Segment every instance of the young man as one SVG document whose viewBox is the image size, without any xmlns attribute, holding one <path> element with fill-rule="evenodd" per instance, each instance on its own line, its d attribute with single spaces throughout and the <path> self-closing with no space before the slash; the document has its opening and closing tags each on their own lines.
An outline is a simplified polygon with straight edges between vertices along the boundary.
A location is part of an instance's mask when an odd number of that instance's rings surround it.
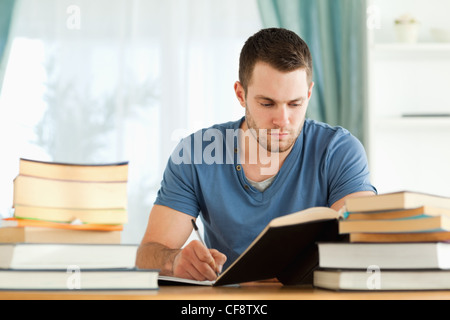
<svg viewBox="0 0 450 320">
<path fill-rule="evenodd" d="M 373 195 L 376 191 L 369 181 L 369 174 L 365 152 L 360 142 L 344 129 L 305 119 L 306 112 L 314 84 L 312 80 L 312 60 L 307 44 L 293 32 L 283 29 L 270 28 L 262 30 L 248 39 L 241 51 L 238 82 L 234 85 L 236 96 L 245 111 L 245 117 L 236 122 L 230 122 L 202 130 L 184 139 L 175 150 L 167 165 L 160 190 L 149 218 L 148 226 L 137 255 L 136 265 L 141 268 L 159 268 L 162 274 L 199 280 L 215 280 L 217 272 L 227 267 L 242 253 L 272 218 L 317 206 L 328 206 L 337 210 L 341 209 L 347 197 Z M 193 230 L 191 219 L 195 219 L 200 215 L 204 224 L 207 248 L 200 241 L 192 241 L 181 249 Z"/>
</svg>

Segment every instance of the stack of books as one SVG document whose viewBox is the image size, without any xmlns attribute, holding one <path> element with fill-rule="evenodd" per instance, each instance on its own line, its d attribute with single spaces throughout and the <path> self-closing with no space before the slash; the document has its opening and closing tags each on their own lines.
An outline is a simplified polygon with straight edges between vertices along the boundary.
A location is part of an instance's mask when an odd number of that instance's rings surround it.
<svg viewBox="0 0 450 320">
<path fill-rule="evenodd" d="M 367 197 L 349 199 L 346 203 L 346 218 L 339 221 L 339 233 L 349 235 L 349 242 L 319 243 L 319 269 L 314 272 L 314 286 L 322 288 L 340 290 L 450 290 L 450 198 L 435 195 L 413 192 L 403 191 Z"/>
<path fill-rule="evenodd" d="M 46 243 L 0 243 L 0 290 L 151 290 L 158 289 L 158 270 L 144 270 L 135 268 L 137 245 L 113 244 L 68 244 Z"/>
<path fill-rule="evenodd" d="M 54 163 L 20 159 L 19 173 L 14 181 L 14 194 L 13 199 L 14 217 L 4 219 L 0 221 L 0 290 L 78 290 L 133 289 L 158 289 L 158 270 L 136 270 L 135 262 L 138 245 L 121 245 L 121 233 L 127 220 L 127 196 L 128 162 L 102 165 L 85 165 Z"/>
<path fill-rule="evenodd" d="M 0 226 L 0 242 L 37 242 L 46 243 L 50 242 L 79 243 L 120 243 L 123 226 L 127 221 L 127 193 L 128 163 L 120 163 L 101 165 L 81 165 L 34 161 L 20 158 L 19 173 L 14 182 L 14 195 L 13 199 L 14 217 L 2 220 Z"/>
</svg>

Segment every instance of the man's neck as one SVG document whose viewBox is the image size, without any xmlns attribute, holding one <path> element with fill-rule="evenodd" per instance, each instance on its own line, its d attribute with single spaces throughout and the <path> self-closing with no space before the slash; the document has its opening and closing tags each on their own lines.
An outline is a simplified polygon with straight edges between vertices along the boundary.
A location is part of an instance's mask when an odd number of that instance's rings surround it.
<svg viewBox="0 0 450 320">
<path fill-rule="evenodd" d="M 281 168 L 285 160 L 291 151 L 293 147 L 289 148 L 287 151 L 281 152 L 270 152 L 259 144 L 253 134 L 249 133 L 246 121 L 244 120 L 241 126 L 244 134 L 239 137 L 240 154 L 240 158 L 246 177 L 257 182 L 263 181 L 277 174 Z M 253 141 L 244 141 L 249 139 Z"/>
</svg>

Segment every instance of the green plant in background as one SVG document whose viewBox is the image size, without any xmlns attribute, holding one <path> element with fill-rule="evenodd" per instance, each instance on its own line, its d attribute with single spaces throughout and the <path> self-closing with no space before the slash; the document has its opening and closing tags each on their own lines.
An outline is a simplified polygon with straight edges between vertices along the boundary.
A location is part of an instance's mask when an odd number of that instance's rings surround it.
<svg viewBox="0 0 450 320">
<path fill-rule="evenodd" d="M 73 80 L 63 80 L 56 68 L 54 59 L 49 59 L 45 66 L 47 75 L 46 90 L 44 98 L 47 108 L 39 123 L 35 127 L 36 139 L 34 143 L 44 149 L 55 162 L 92 163 L 118 161 L 122 159 L 114 159 L 119 152 L 121 137 L 124 133 L 121 129 L 127 119 L 138 117 L 143 112 L 154 106 L 157 99 L 154 81 L 148 80 L 138 84 L 133 75 L 127 75 L 123 84 L 119 84 L 110 92 L 97 97 L 91 93 L 89 79 L 81 84 Z"/>
<path fill-rule="evenodd" d="M 394 20 L 394 23 L 397 24 L 415 24 L 419 23 L 419 21 L 411 15 L 409 14 L 403 14 Z"/>
</svg>

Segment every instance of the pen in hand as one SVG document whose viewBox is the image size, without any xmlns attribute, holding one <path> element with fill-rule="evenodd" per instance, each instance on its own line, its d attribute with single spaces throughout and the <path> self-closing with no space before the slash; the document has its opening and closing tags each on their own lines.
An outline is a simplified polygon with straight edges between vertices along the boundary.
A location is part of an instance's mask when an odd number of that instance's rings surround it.
<svg viewBox="0 0 450 320">
<path fill-rule="evenodd" d="M 194 219 L 191 219 L 192 224 L 195 231 L 197 235 L 197 236 L 202 244 L 207 248 L 208 248 L 202 238 L 200 234 L 197 226 Z M 213 267 L 217 277 L 220 274 L 216 271 L 217 269 L 214 259 L 213 260 L 214 267 Z"/>
</svg>

